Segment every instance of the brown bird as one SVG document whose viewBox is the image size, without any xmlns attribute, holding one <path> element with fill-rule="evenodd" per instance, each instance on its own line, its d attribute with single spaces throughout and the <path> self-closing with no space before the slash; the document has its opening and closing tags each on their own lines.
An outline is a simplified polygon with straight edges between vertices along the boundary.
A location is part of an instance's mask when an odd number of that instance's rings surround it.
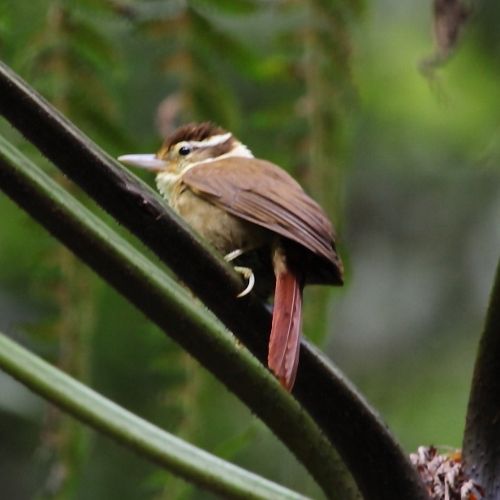
<svg viewBox="0 0 500 500">
<path fill-rule="evenodd" d="M 230 261 L 253 252 L 265 253 L 274 272 L 275 280 L 274 305 L 268 355 L 268 366 L 287 390 L 291 390 L 295 380 L 299 358 L 303 287 L 306 283 L 341 285 L 343 272 L 342 263 L 336 252 L 334 229 L 320 206 L 310 198 L 290 175 L 274 164 L 254 157 L 248 148 L 227 131 L 210 123 L 184 125 L 167 138 L 157 154 L 120 156 L 119 160 L 126 164 L 155 171 L 157 188 L 172 207 L 199 233 Z M 249 285 L 239 296 L 250 292 L 255 279 L 251 268 L 239 266 L 234 268 L 248 277 Z"/>
</svg>

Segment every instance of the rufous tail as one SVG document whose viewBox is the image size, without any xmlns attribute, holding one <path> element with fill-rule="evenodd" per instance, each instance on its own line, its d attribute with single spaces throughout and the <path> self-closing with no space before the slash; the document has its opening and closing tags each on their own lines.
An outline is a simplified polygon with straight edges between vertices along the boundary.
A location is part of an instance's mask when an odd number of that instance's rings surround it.
<svg viewBox="0 0 500 500">
<path fill-rule="evenodd" d="M 268 366 L 277 377 L 284 388 L 291 392 L 295 381 L 298 365 L 299 355 L 302 312 L 302 278 L 286 266 L 286 256 L 282 248 L 278 247 L 274 252 L 273 259 L 276 281 L 272 325 L 269 343 L 268 360 Z"/>
</svg>

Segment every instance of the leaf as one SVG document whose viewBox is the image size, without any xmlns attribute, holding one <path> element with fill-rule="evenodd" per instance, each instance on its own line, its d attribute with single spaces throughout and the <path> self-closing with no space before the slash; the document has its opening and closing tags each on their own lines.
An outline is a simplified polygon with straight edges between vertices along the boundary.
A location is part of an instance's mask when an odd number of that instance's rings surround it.
<svg viewBox="0 0 500 500">
<path fill-rule="evenodd" d="M 218 12 L 216 14 L 241 15 L 254 13 L 260 6 L 263 2 L 255 0 L 190 0 L 190 5 L 195 8 L 205 9 Z"/>
<path fill-rule="evenodd" d="M 419 68 L 423 75 L 432 81 L 435 69 L 444 64 L 454 51 L 463 32 L 465 26 L 472 13 L 472 9 L 463 3 L 463 0 L 434 0 L 433 5 L 433 16 L 435 44 L 436 46 L 435 52 L 422 60 L 419 64 Z"/>
<path fill-rule="evenodd" d="M 139 453 L 146 458 L 208 490 L 232 498 L 251 498 L 255 499 L 278 498 L 297 500 L 305 499 L 305 497 L 212 455 L 164 431 L 123 408 L 47 363 L 0 333 L 0 368 L 46 399 L 54 403 L 86 424 L 113 438 L 123 445 Z"/>
<path fill-rule="evenodd" d="M 117 57 L 117 53 L 109 36 L 105 35 L 103 31 L 97 29 L 88 22 L 81 19 L 74 19 L 70 22 L 68 37 L 71 46 L 75 52 L 92 64 L 94 67 L 104 71 L 109 71 L 110 67 L 116 64 Z"/>
<path fill-rule="evenodd" d="M 434 0 L 433 10 L 434 24 L 434 34 L 439 54 L 443 58 L 447 57 L 456 46 L 463 29 L 471 14 L 471 9 L 463 4 L 463 0 Z"/>
<path fill-rule="evenodd" d="M 199 50 L 204 50 L 207 58 L 211 58 L 214 61 L 218 62 L 222 61 L 226 64 L 228 63 L 234 67 L 238 68 L 242 73 L 251 73 L 253 68 L 257 66 L 258 60 L 257 56 L 248 46 L 231 36 L 222 29 L 217 27 L 195 11 L 191 11 L 191 20 L 195 36 L 192 40 L 192 45 Z"/>
</svg>

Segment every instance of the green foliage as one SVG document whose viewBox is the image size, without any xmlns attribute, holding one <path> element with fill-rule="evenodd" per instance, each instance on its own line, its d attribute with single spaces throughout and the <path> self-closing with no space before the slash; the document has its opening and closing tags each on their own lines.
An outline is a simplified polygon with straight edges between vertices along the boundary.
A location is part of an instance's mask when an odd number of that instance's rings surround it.
<svg viewBox="0 0 500 500">
<path fill-rule="evenodd" d="M 431 50 L 429 16 L 425 3 L 372 3 L 365 13 L 363 1 L 346 1 L 158 0 L 0 1 L 0 56 L 112 154 L 155 150 L 164 134 L 185 120 L 211 119 L 235 131 L 257 156 L 268 158 L 293 172 L 328 210 L 339 229 L 342 255 L 347 263 L 347 287 L 337 293 L 307 291 L 306 334 L 322 340 L 334 359 L 359 383 L 409 448 L 432 440 L 459 446 L 465 409 L 463 387 L 472 368 L 473 339 L 479 330 L 490 276 L 498 256 L 498 82 L 498 4 L 485 1 L 454 59 L 441 72 L 442 95 L 438 95 L 416 71 L 417 62 Z M 0 196 L 0 310 L 6 309 L 0 327 L 25 334 L 28 344 L 52 359 L 60 359 L 61 352 L 77 352 L 65 368 L 88 378 L 97 389 L 163 427 L 208 448 L 219 450 L 257 471 L 318 498 L 319 492 L 305 473 L 229 394 L 120 298 L 76 264 L 69 264 L 56 243 L 4 198 Z M 0 458 L 0 481 L 11 498 L 41 494 L 51 460 L 43 459 L 49 441 L 70 436 L 60 462 L 79 477 L 72 486 L 75 498 L 204 498 L 197 491 L 122 452 L 99 435 L 86 439 L 63 426 L 41 423 L 37 411 L 8 396 L 20 419 L 11 424 L 20 440 L 26 426 L 38 426 L 42 434 L 21 457 L 16 454 L 17 442 L 0 438 L 11 446 Z M 82 326 L 82 336 L 62 342 L 55 333 L 67 329 L 67 319 Z M 1 406 L 0 425 L 11 418 Z M 25 485 L 15 477 L 38 478 Z"/>
<path fill-rule="evenodd" d="M 261 2 L 257 0 L 237 0 L 233 1 L 229 0 L 191 0 L 192 6 L 199 6 L 208 8 L 218 15 L 222 13 L 227 14 L 250 14 L 255 12 Z"/>
<path fill-rule="evenodd" d="M 8 36 L 9 22 L 9 11 L 6 4 L 2 4 L 1 6 L 0 4 L 0 46 L 1 48 L 3 44 L 3 40 Z"/>
</svg>

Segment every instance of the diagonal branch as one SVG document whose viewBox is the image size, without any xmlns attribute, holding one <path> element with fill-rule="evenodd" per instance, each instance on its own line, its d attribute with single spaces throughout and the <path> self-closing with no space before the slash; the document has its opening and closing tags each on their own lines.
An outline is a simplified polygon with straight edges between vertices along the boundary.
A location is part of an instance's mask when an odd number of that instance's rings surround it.
<svg viewBox="0 0 500 500">
<path fill-rule="evenodd" d="M 42 360 L 0 333 L 0 367 L 8 373 L 40 395 L 56 404 L 87 424 L 109 436 L 143 456 L 200 487 L 227 498 L 258 500 L 266 500 L 270 498 L 279 498 L 285 500 L 306 500 L 303 496 L 218 458 L 166 432 L 124 409 Z"/>
<path fill-rule="evenodd" d="M 235 297 L 242 284 L 222 260 L 213 255 L 171 211 L 166 210 L 155 194 L 117 164 L 63 117 L 6 66 L 0 63 L 0 112 L 51 160 L 104 208 L 155 252 L 249 348 L 263 362 L 266 357 L 266 341 L 270 327 L 270 313 L 253 296 L 237 301 Z M 366 499 L 412 499 L 427 498 L 419 479 L 405 455 L 380 419 L 338 371 L 305 340 L 301 345 L 301 362 L 294 390 L 294 394 L 336 448 L 349 467 Z"/>
<path fill-rule="evenodd" d="M 497 498 L 500 490 L 500 457 L 499 453 L 500 445 L 500 261 L 492 291 L 483 334 L 480 343 L 474 371 L 466 421 L 463 445 L 463 455 L 467 474 L 486 490 L 486 498 Z"/>
</svg>

